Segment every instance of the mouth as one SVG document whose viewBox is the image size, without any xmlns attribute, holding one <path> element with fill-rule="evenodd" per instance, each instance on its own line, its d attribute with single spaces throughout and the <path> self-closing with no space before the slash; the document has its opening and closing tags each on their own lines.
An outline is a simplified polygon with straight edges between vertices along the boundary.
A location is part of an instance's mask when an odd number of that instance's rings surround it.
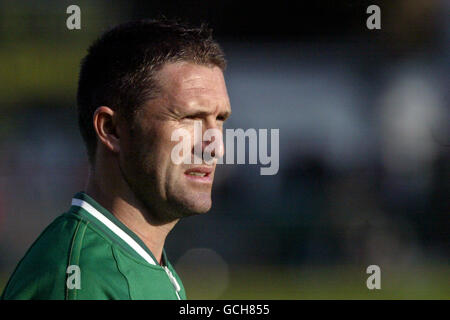
<svg viewBox="0 0 450 320">
<path fill-rule="evenodd" d="M 212 178 L 213 168 L 209 167 L 194 167 L 196 168 L 191 168 L 185 171 L 184 173 L 186 177 L 192 181 L 204 183 L 210 183 L 212 182 Z"/>
</svg>

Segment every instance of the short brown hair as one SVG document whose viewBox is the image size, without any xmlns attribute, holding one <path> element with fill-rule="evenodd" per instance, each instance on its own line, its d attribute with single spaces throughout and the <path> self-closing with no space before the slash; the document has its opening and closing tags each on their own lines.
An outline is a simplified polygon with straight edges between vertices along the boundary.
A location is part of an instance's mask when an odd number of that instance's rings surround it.
<svg viewBox="0 0 450 320">
<path fill-rule="evenodd" d="M 136 111 L 145 102 L 155 97 L 158 92 L 154 74 L 165 64 L 171 62 L 186 61 L 209 66 L 219 66 L 223 72 L 227 66 L 222 49 L 212 37 L 212 30 L 203 25 L 195 27 L 175 21 L 160 19 L 162 20 L 141 20 L 119 25 L 106 32 L 90 46 L 88 53 L 82 61 L 77 91 L 78 120 L 81 134 L 86 145 L 89 161 L 94 162 L 97 140 L 93 124 L 93 114 L 98 107 L 104 105 L 110 107 L 132 121 Z"/>
</svg>

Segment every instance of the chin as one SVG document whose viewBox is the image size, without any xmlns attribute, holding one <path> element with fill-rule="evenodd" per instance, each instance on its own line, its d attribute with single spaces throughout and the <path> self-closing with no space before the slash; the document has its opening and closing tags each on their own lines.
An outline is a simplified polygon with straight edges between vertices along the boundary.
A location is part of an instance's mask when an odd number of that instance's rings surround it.
<svg viewBox="0 0 450 320">
<path fill-rule="evenodd" d="M 189 215 L 203 214 L 209 212 L 212 206 L 211 203 L 211 201 L 208 202 L 205 202 L 192 204 L 187 207 L 187 208 L 190 213 Z"/>
<path fill-rule="evenodd" d="M 212 205 L 211 196 L 209 195 L 193 195 L 187 199 L 185 198 L 180 201 L 179 202 L 181 217 L 185 217 L 195 215 L 202 214 L 207 212 L 211 209 Z"/>
</svg>

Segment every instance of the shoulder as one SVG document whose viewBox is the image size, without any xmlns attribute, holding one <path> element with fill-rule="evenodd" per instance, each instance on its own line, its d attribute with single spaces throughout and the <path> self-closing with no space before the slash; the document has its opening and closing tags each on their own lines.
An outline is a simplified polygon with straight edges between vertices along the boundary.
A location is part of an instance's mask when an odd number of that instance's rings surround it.
<svg viewBox="0 0 450 320">
<path fill-rule="evenodd" d="M 84 222 L 78 229 L 74 235 L 71 248 L 69 253 L 68 266 L 73 268 L 74 272 L 69 276 L 74 276 L 73 280 L 79 281 L 78 286 L 66 286 L 66 299 L 129 299 L 129 293 L 128 282 L 119 269 L 113 250 L 114 245 L 110 239 L 94 226 L 88 222 Z M 78 271 L 78 278 L 74 275 Z M 68 279 L 69 282 L 73 279 Z"/>
<path fill-rule="evenodd" d="M 44 230 L 30 247 L 18 264 L 11 277 L 3 293 L 3 299 L 38 299 L 41 297 L 55 298 L 59 297 L 63 298 L 63 288 L 60 288 L 65 278 L 65 272 L 67 260 L 67 256 L 74 232 L 80 221 L 70 216 L 66 213 L 57 218 Z"/>
<path fill-rule="evenodd" d="M 113 293 L 106 293 L 109 286 L 123 281 L 117 271 L 111 248 L 111 243 L 99 231 L 92 227 L 88 221 L 72 213 L 68 212 L 55 219 L 41 234 L 33 244 L 19 263 L 5 288 L 2 298 L 7 299 L 76 299 L 82 297 L 89 299 L 115 298 Z M 70 276 L 75 276 L 76 271 L 80 273 L 81 289 L 76 288 L 80 286 L 72 287 L 68 286 Z M 105 278 L 105 273 L 110 276 Z M 117 281 L 112 281 L 115 277 Z"/>
</svg>

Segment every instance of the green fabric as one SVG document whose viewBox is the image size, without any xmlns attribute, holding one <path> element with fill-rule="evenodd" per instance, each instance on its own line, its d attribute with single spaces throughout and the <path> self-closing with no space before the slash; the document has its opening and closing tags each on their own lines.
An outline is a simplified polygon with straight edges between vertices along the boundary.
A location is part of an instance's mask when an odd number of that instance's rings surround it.
<svg viewBox="0 0 450 320">
<path fill-rule="evenodd" d="M 142 299 L 161 300 L 178 299 L 175 289 L 163 267 L 159 265 L 151 265 L 137 253 L 123 240 L 102 223 L 81 207 L 72 206 L 69 211 L 56 218 L 42 233 L 33 244 L 19 263 L 8 282 L 0 299 L 46 299 L 69 300 L 92 299 Z M 136 235 L 104 208 L 84 193 L 78 193 L 75 198 L 86 201 L 131 237 L 156 261 L 152 253 Z M 66 285 L 67 279 L 73 273 L 67 274 L 67 267 L 76 264 L 80 269 L 80 289 L 70 288 Z M 163 262 L 169 269 L 181 287 L 179 294 L 181 299 L 186 299 L 186 294 L 181 280 L 168 260 L 165 251 L 163 251 Z"/>
</svg>

